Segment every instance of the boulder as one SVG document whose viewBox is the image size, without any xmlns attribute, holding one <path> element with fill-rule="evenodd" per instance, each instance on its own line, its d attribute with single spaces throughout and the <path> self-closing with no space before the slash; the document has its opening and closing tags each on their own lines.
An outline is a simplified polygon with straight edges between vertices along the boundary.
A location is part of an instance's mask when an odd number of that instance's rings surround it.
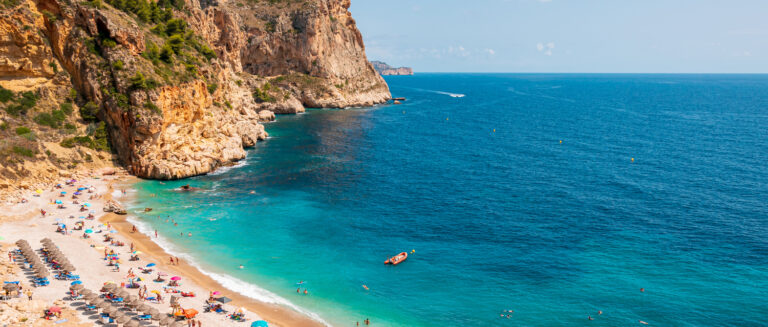
<svg viewBox="0 0 768 327">
<path fill-rule="evenodd" d="M 112 200 L 108 200 L 105 204 L 103 210 L 105 212 L 110 212 L 121 215 L 125 215 L 128 213 L 127 212 L 121 204 L 116 201 Z"/>
</svg>

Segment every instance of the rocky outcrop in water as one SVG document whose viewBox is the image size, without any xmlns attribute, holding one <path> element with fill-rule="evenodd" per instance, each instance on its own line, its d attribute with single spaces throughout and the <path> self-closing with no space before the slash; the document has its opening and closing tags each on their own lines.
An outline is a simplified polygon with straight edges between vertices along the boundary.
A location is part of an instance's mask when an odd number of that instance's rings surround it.
<svg viewBox="0 0 768 327">
<path fill-rule="evenodd" d="M 376 71 L 381 75 L 413 75 L 413 69 L 409 67 L 400 67 L 396 68 L 389 65 L 383 62 L 379 61 L 370 61 Z"/>
</svg>

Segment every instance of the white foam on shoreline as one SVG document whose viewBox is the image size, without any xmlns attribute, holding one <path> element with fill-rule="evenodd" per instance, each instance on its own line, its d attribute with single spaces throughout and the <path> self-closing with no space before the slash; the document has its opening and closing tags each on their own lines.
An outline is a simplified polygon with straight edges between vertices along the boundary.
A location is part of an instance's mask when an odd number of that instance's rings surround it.
<svg viewBox="0 0 768 327">
<path fill-rule="evenodd" d="M 196 261 L 194 257 L 178 248 L 177 246 L 161 235 L 156 238 L 149 237 L 166 252 L 174 256 L 184 258 L 191 265 L 196 268 L 202 273 L 220 283 L 226 288 L 231 291 L 262 302 L 281 305 L 287 307 L 307 316 L 329 327 L 331 327 L 331 325 L 314 312 L 301 308 L 288 300 L 256 285 L 241 280 L 232 276 L 211 272 L 205 269 Z M 147 223 L 133 216 L 128 216 L 127 221 L 135 225 L 140 233 L 147 235 L 154 235 L 154 229 Z"/>
</svg>

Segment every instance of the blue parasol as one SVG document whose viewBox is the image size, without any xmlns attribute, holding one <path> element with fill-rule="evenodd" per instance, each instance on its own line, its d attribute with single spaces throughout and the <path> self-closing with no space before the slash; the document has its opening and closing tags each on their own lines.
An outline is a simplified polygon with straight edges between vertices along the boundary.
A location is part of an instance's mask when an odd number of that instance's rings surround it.
<svg viewBox="0 0 768 327">
<path fill-rule="evenodd" d="M 71 285 L 75 285 L 82 284 L 82 282 L 78 280 L 79 281 L 75 281 L 71 283 Z"/>
<path fill-rule="evenodd" d="M 268 327 L 268 323 L 266 321 L 262 320 L 260 320 L 253 322 L 251 325 L 251 327 Z"/>
<path fill-rule="evenodd" d="M 150 263 L 145 266 L 147 267 L 153 267 L 157 265 L 154 263 Z"/>
</svg>

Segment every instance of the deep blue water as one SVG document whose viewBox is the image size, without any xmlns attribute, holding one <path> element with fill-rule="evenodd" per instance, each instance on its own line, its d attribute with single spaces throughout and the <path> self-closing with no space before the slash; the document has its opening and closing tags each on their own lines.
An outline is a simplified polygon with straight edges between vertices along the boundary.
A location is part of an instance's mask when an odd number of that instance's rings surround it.
<svg viewBox="0 0 768 327">
<path fill-rule="evenodd" d="M 231 278 L 262 287 L 338 326 L 351 326 L 367 317 L 377 326 L 628 326 L 643 320 L 654 326 L 766 326 L 768 307 L 768 75 L 620 75 L 420 74 L 409 77 L 387 77 L 393 95 L 409 98 L 404 104 L 345 110 L 311 110 L 303 115 L 283 116 L 266 127 L 272 138 L 252 148 L 244 165 L 218 174 L 165 183 L 146 181 L 137 184 L 138 199 L 133 208 L 153 207 L 152 215 L 136 214 L 175 246 L 175 250 L 193 254 L 200 265 L 224 281 L 255 297 L 266 298 L 262 291 L 236 284 Z M 393 268 L 382 263 L 389 255 L 412 250 L 416 252 L 404 263 Z M 180 193 L 170 189 L 189 182 L 203 191 Z M 310 296 L 297 295 L 295 282 L 305 280 Z M 510 319 L 498 316 L 506 309 L 515 310 Z M 175 218 L 178 228 L 157 216 Z"/>
</svg>

